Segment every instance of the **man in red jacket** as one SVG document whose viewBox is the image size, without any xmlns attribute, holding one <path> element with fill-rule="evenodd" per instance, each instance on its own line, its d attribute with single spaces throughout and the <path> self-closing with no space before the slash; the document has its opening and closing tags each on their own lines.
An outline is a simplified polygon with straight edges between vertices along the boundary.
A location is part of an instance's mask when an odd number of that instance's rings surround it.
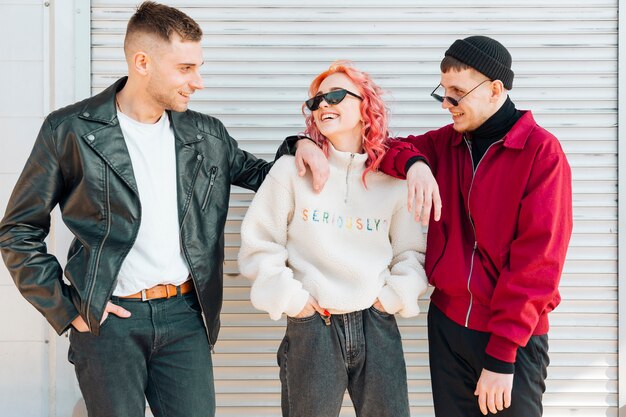
<svg viewBox="0 0 626 417">
<path fill-rule="evenodd" d="M 407 179 L 409 190 L 409 206 L 425 224 L 431 219 L 431 206 L 434 211 L 428 230 L 425 269 L 434 290 L 428 315 L 430 366 L 435 412 L 438 417 L 471 417 L 490 413 L 505 417 L 537 417 L 542 415 L 542 402 L 548 363 L 548 315 L 560 302 L 558 286 L 572 229 L 571 171 L 558 140 L 535 122 L 530 111 L 518 111 L 508 96 L 514 78 L 511 55 L 505 47 L 495 40 L 484 36 L 473 36 L 453 42 L 441 63 L 441 82 L 431 94 L 451 114 L 453 123 L 433 131 L 393 141 L 380 169 L 387 174 Z M 309 141 L 303 141 L 298 153 L 319 152 Z M 301 174 L 305 172 L 304 163 L 300 163 Z"/>
<path fill-rule="evenodd" d="M 428 315 L 428 328 L 431 374 L 435 411 L 438 417 L 465 417 L 491 413 L 503 416 L 529 417 L 542 416 L 542 400 L 548 362 L 548 315 L 560 302 L 558 286 L 572 229 L 572 204 L 570 168 L 558 140 L 535 122 L 530 111 L 517 110 L 507 94 L 512 87 L 511 54 L 498 42 L 485 36 L 473 36 L 453 42 L 441 63 L 441 82 L 431 94 L 452 117 L 452 124 L 418 136 L 410 136 L 393 143 L 381 167 L 382 171 L 400 178 L 408 177 L 409 195 L 430 196 L 420 187 L 430 176 L 429 167 L 438 183 L 442 207 L 435 198 L 435 220 L 441 210 L 440 221 L 432 221 L 429 226 L 425 269 L 434 290 Z"/>
</svg>

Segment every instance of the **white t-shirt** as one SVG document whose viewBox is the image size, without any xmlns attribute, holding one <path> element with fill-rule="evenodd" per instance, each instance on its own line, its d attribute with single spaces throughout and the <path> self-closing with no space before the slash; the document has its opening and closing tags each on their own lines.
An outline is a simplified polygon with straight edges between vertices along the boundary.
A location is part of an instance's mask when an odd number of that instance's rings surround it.
<svg viewBox="0 0 626 417">
<path fill-rule="evenodd" d="M 167 113 L 163 114 L 159 121 L 153 124 L 140 123 L 118 111 L 117 115 L 131 160 L 141 203 L 141 222 L 135 243 L 121 266 L 116 287 L 113 294 L 117 296 L 129 295 L 159 284 L 170 284 L 179 285 L 187 280 L 189 273 L 187 264 L 182 256 L 180 244 L 177 200 L 175 140 Z"/>
</svg>

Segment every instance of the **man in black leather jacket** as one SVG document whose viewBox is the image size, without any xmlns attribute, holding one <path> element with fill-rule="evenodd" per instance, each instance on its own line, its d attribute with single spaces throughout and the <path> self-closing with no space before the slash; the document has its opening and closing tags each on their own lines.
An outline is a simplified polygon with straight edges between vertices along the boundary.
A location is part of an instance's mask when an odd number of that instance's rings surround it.
<svg viewBox="0 0 626 417">
<path fill-rule="evenodd" d="M 0 247 L 4 260 L 21 294 L 44 315 L 59 335 L 71 328 L 69 359 L 73 362 L 90 416 L 143 416 L 146 396 L 155 416 L 213 416 L 215 408 L 211 354 L 220 327 L 219 314 L 222 303 L 222 268 L 224 257 L 224 231 L 231 183 L 255 191 L 272 165 L 240 149 L 219 120 L 187 109 L 190 94 L 203 87 L 199 69 L 203 63 L 201 43 L 202 31 L 196 22 L 177 9 L 145 1 L 129 21 L 124 48 L 130 73 L 96 96 L 56 111 L 46 118 L 10 200 L 0 227 Z M 156 266 L 161 243 L 175 248 L 176 276 L 152 276 L 153 285 L 129 293 L 123 290 L 146 280 L 141 274 L 125 273 L 123 286 L 120 270 L 131 254 L 140 265 Z M 58 203 L 64 222 L 75 236 L 69 251 L 64 280 L 59 261 L 47 251 L 44 241 L 50 229 L 50 213 Z M 146 188 L 139 179 L 168 168 L 147 157 L 155 146 L 168 146 L 164 153 L 172 172 L 171 183 Z M 161 122 L 164 144 L 142 134 Z M 174 238 L 168 240 L 167 225 L 174 225 Z M 153 201 L 170 202 L 170 212 Z M 140 226 L 151 229 L 142 239 Z M 153 234 L 164 241 L 151 241 Z"/>
</svg>

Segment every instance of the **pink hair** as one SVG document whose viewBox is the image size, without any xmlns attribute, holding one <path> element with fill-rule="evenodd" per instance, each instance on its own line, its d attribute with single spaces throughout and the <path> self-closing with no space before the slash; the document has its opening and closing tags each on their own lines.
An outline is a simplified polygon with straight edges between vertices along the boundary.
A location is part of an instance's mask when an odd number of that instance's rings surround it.
<svg viewBox="0 0 626 417">
<path fill-rule="evenodd" d="M 388 116 L 385 104 L 381 97 L 383 91 L 372 79 L 368 74 L 357 69 L 348 61 L 335 61 L 330 65 L 329 69 L 318 75 L 312 82 L 309 88 L 309 96 L 312 97 L 316 95 L 323 80 L 335 73 L 344 73 L 357 87 L 358 91 L 353 92 L 362 97 L 360 108 L 363 125 L 361 130 L 362 146 L 368 157 L 362 179 L 365 185 L 365 177 L 368 172 L 376 172 L 387 149 L 388 127 Z M 302 110 L 306 120 L 306 128 L 305 133 L 318 143 L 326 155 L 328 155 L 328 139 L 323 136 L 315 124 L 313 114 L 305 112 L 307 106 L 303 105 Z"/>
</svg>

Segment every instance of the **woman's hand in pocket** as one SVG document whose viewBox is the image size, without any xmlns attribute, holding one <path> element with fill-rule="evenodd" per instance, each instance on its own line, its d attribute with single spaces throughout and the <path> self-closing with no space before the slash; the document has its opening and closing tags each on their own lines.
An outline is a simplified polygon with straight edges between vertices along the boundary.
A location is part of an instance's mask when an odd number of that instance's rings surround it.
<svg viewBox="0 0 626 417">
<path fill-rule="evenodd" d="M 324 309 L 320 307 L 317 301 L 310 295 L 308 300 L 304 307 L 297 315 L 293 316 L 295 318 L 304 318 L 312 316 L 317 312 L 321 315 L 324 315 Z"/>
<path fill-rule="evenodd" d="M 384 313 L 388 313 L 380 302 L 378 298 L 377 298 L 372 306 L 372 307 L 380 312 Z"/>
</svg>

